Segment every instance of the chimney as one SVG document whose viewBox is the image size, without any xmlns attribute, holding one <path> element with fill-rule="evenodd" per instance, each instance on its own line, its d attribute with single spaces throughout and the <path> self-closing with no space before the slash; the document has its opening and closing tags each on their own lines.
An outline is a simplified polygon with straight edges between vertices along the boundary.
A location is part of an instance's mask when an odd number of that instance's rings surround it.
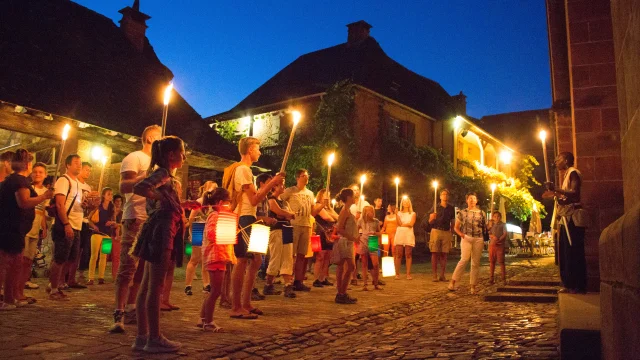
<svg viewBox="0 0 640 360">
<path fill-rule="evenodd" d="M 144 49 L 147 25 L 146 24 L 146 20 L 150 19 L 151 17 L 139 11 L 139 0 L 134 0 L 133 6 L 124 8 L 118 11 L 124 16 L 119 22 L 120 26 L 126 37 L 138 52 L 142 53 Z"/>
<path fill-rule="evenodd" d="M 347 44 L 357 44 L 367 39 L 370 35 L 370 29 L 373 27 L 365 21 L 362 20 L 346 25 L 348 28 L 348 35 Z"/>
<path fill-rule="evenodd" d="M 466 115 L 467 98 L 466 94 L 465 96 L 461 90 L 460 93 L 457 95 L 452 96 L 455 111 L 457 112 L 457 115 Z"/>
</svg>

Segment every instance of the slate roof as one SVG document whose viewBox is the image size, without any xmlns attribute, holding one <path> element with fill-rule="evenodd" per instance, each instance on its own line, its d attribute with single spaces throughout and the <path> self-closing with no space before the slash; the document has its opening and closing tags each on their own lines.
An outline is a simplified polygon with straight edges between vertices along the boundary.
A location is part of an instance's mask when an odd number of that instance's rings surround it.
<svg viewBox="0 0 640 360">
<path fill-rule="evenodd" d="M 303 55 L 287 66 L 249 95 L 232 109 L 224 113 L 208 117 L 207 121 L 224 120 L 234 118 L 251 109 L 318 93 L 322 93 L 329 87 L 340 80 L 351 79 L 355 83 L 388 97 L 436 119 L 445 119 L 455 116 L 452 98 L 439 83 L 411 71 L 389 57 L 373 37 L 369 37 L 362 41 L 354 44 L 345 43 Z"/>
<path fill-rule="evenodd" d="M 94 125 L 139 137 L 146 126 L 161 123 L 163 89 L 173 77 L 172 72 L 161 63 L 147 38 L 142 54 L 136 51 L 116 24 L 110 19 L 85 7 L 67 0 L 9 0 L 3 2 L 0 16 L 0 99 L 6 101 L 79 120 Z M 200 152 L 229 159 L 238 158 L 236 147 L 222 139 L 178 93 L 174 92 L 169 108 L 167 133 L 179 136 L 192 148 Z"/>
</svg>

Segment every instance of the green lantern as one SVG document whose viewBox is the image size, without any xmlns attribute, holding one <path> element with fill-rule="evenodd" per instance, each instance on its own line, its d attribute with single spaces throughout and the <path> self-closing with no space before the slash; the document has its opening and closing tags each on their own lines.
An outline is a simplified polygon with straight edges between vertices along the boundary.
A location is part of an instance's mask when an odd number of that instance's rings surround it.
<svg viewBox="0 0 640 360">
<path fill-rule="evenodd" d="M 191 256 L 192 252 L 192 245 L 191 243 L 187 243 L 185 246 L 185 255 L 190 256 Z"/>
<path fill-rule="evenodd" d="M 377 235 L 370 235 L 368 238 L 368 243 L 369 251 L 374 251 L 378 250 L 379 244 Z"/>
<path fill-rule="evenodd" d="M 105 237 L 102 239 L 101 250 L 102 253 L 107 255 L 111 254 L 112 250 L 112 238 L 106 237 Z"/>
</svg>

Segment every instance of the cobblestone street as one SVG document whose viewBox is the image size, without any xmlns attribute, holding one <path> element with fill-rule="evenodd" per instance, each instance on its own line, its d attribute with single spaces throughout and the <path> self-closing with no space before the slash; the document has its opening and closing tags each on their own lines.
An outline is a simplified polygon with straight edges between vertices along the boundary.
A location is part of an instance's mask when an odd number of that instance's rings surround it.
<svg viewBox="0 0 640 360">
<path fill-rule="evenodd" d="M 195 327 L 202 298 L 200 291 L 188 298 L 183 291 L 183 271 L 178 272 L 171 299 L 181 310 L 162 314 L 161 327 L 169 339 L 181 341 L 184 346 L 180 353 L 152 356 L 142 353 L 134 353 L 130 348 L 135 332 L 135 325 L 129 325 L 125 335 L 108 334 L 107 329 L 112 324 L 113 287 L 111 283 L 70 292 L 71 301 L 64 303 L 48 301 L 45 296 L 43 279 L 37 279 L 42 289 L 27 292 L 38 299 L 38 304 L 0 314 L 0 359 L 59 359 L 80 358 L 87 359 L 186 358 L 205 359 L 214 358 L 247 359 L 274 358 L 297 359 L 427 359 L 493 359 L 508 358 L 551 359 L 559 357 L 557 350 L 558 341 L 556 320 L 557 304 L 485 302 L 481 295 L 494 292 L 498 285 L 488 286 L 486 257 L 481 272 L 480 295 L 468 295 L 468 272 L 458 292 L 449 293 L 444 282 L 431 282 L 430 262 L 414 266 L 414 281 L 386 279 L 387 284 L 383 291 L 361 291 L 361 286 L 353 287 L 351 294 L 359 299 L 357 305 L 334 305 L 335 288 L 313 288 L 310 293 L 298 293 L 298 299 L 286 299 L 281 296 L 269 296 L 267 300 L 254 303 L 266 313 L 257 320 L 233 320 L 228 317 L 228 310 L 218 308 L 215 315 L 216 323 L 225 329 L 225 333 L 205 333 Z M 557 279 L 557 271 L 552 258 L 528 259 L 509 258 L 508 279 Z M 448 279 L 457 261 L 453 258 L 448 265 Z M 200 288 L 200 281 L 195 280 L 193 289 Z"/>
</svg>

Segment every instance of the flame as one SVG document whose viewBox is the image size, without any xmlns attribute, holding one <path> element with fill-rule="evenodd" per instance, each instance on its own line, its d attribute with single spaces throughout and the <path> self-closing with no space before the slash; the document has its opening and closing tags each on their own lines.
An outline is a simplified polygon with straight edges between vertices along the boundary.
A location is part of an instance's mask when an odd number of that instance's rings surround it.
<svg viewBox="0 0 640 360">
<path fill-rule="evenodd" d="M 332 166 L 333 163 L 335 158 L 335 153 L 331 153 L 328 157 L 328 166 Z"/>
<path fill-rule="evenodd" d="M 544 142 L 546 140 L 547 134 L 545 130 L 540 130 L 539 134 L 539 138 Z"/>
<path fill-rule="evenodd" d="M 171 96 L 171 95 L 173 88 L 173 84 L 171 81 L 168 86 L 165 88 L 164 95 L 164 104 L 166 107 L 169 103 Z"/>
<path fill-rule="evenodd" d="M 299 111 L 295 110 L 293 112 L 292 110 L 293 120 L 294 126 L 297 125 L 300 120 L 302 116 L 302 115 Z"/>
</svg>

